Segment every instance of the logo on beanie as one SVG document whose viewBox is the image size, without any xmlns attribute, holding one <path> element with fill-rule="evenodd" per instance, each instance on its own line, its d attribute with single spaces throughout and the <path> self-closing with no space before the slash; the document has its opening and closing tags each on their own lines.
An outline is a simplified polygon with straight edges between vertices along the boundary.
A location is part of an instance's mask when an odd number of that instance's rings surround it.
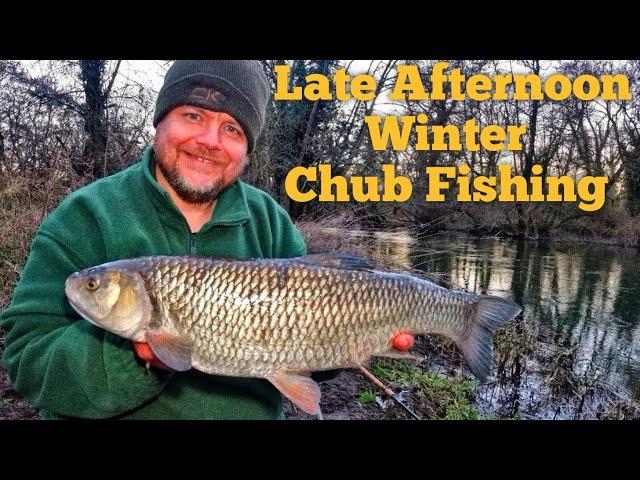
<svg viewBox="0 0 640 480">
<path fill-rule="evenodd" d="M 222 93 L 211 88 L 203 87 L 195 87 L 192 91 L 189 98 L 194 101 L 200 102 L 204 104 L 213 108 L 217 108 L 221 106 L 226 97 Z"/>
</svg>

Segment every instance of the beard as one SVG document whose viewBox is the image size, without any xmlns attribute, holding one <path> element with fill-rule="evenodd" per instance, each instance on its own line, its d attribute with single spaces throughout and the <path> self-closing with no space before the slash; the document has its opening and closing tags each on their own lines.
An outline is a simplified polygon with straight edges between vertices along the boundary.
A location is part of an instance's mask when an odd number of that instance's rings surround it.
<svg viewBox="0 0 640 480">
<path fill-rule="evenodd" d="M 173 151 L 168 153 L 154 144 L 157 165 L 169 184 L 174 190 L 180 199 L 188 203 L 195 204 L 205 204 L 213 201 L 231 184 L 239 177 L 241 172 L 229 182 L 226 184 L 224 178 L 220 177 L 212 181 L 201 186 L 196 186 L 189 183 L 180 172 L 178 168 L 178 155 L 176 154 L 173 161 L 171 161 Z M 196 152 L 188 151 L 188 153 L 208 159 L 215 163 L 219 154 L 210 152 Z"/>
<path fill-rule="evenodd" d="M 171 187 L 175 190 L 176 194 L 185 202 L 196 204 L 203 204 L 208 203 L 216 199 L 225 187 L 223 179 L 218 179 L 199 187 L 194 186 L 188 183 L 180 173 L 177 168 L 176 162 L 171 165 L 158 158 L 157 163 L 158 167 Z"/>
</svg>

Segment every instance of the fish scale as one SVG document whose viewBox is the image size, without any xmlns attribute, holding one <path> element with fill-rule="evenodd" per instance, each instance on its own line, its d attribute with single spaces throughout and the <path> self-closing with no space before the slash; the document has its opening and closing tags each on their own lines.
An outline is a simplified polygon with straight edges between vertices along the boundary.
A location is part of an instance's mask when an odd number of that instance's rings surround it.
<svg viewBox="0 0 640 480">
<path fill-rule="evenodd" d="M 236 376 L 267 378 L 306 411 L 313 411 L 305 395 L 315 398 L 316 387 L 310 387 L 310 380 L 288 375 L 362 365 L 375 355 L 398 355 L 393 348 L 393 337 L 399 333 L 421 334 L 432 333 L 443 334 L 453 339 L 462 351 L 473 373 L 482 380 L 491 372 L 491 335 L 494 330 L 515 317 L 522 309 L 508 299 L 453 291 L 414 276 L 377 270 L 365 260 L 339 255 L 312 255 L 295 259 L 223 260 L 184 256 L 158 256 L 116 261 L 75 273 L 67 279 L 65 290 L 73 307 L 86 319 L 116 333 L 138 341 L 147 341 L 162 361 L 179 369 L 196 368 L 207 373 Z"/>
<path fill-rule="evenodd" d="M 232 292 L 241 301 L 234 303 L 234 308 L 226 312 L 234 321 L 228 322 L 229 327 L 226 333 L 229 337 L 237 340 L 234 350 L 230 350 L 231 356 L 243 349 L 251 350 L 262 346 L 258 343 L 246 340 L 258 337 L 269 340 L 267 345 L 286 350 L 290 348 L 293 352 L 293 359 L 299 363 L 296 367 L 315 369 L 325 367 L 317 364 L 318 359 L 322 359 L 326 350 L 322 348 L 322 343 L 314 346 L 321 351 L 319 356 L 313 349 L 305 349 L 295 345 L 287 343 L 287 339 L 300 338 L 303 328 L 311 329 L 312 333 L 307 333 L 304 338 L 313 339 L 319 337 L 318 331 L 312 330 L 314 316 L 310 315 L 301 315 L 307 305 L 301 305 L 305 300 L 304 296 L 300 295 L 301 291 L 296 286 L 297 280 L 305 274 L 313 278 L 313 283 L 326 276 L 321 272 L 303 271 L 296 267 L 278 271 L 278 267 L 263 264 L 260 267 L 263 272 L 268 272 L 269 279 L 278 280 L 287 279 L 282 282 L 271 281 L 268 285 L 269 290 L 275 288 L 279 283 L 285 291 L 284 300 L 292 300 L 300 303 L 296 304 L 288 304 L 294 307 L 286 311 L 286 315 L 281 317 L 283 321 L 274 329 L 261 327 L 268 324 L 269 317 L 259 305 L 247 299 L 251 291 L 246 289 L 248 276 L 253 277 L 257 272 L 248 265 L 245 272 L 240 269 L 234 268 L 230 269 L 226 284 L 228 290 Z M 208 282 L 201 282 L 207 273 L 215 278 L 223 277 L 224 264 L 213 268 L 206 272 L 198 271 L 197 264 L 193 264 L 192 271 L 184 270 L 183 275 L 189 274 L 195 279 L 193 292 L 196 297 L 207 298 L 203 291 L 198 289 L 198 283 L 206 286 Z M 196 311 L 190 318 L 191 322 L 183 317 L 183 327 L 195 327 L 195 335 L 202 331 L 197 326 L 208 323 L 202 319 L 208 319 L 215 324 L 215 317 L 204 316 Z M 324 318 L 327 328 L 335 327 L 337 335 L 348 332 L 350 324 L 342 317 L 342 322 Z M 214 359 L 207 352 L 216 351 L 210 344 L 200 343 L 201 348 L 194 351 L 195 361 L 201 355 L 210 360 Z M 264 372 L 265 366 L 251 366 L 238 362 L 238 367 L 242 370 L 248 369 L 248 371 L 235 372 L 235 374 L 244 373 L 250 376 L 255 373 L 254 369 Z M 246 324 L 247 328 L 260 331 L 255 335 L 249 335 L 237 326 L 241 321 L 240 317 L 251 320 Z M 214 311 L 221 310 L 216 307 L 219 300 L 215 299 L 215 287 L 218 282 L 214 282 L 208 311 Z M 170 263 L 159 262 L 151 265 L 151 269 L 162 268 L 173 274 L 176 269 L 170 269 Z M 276 350 L 274 355 L 266 355 L 262 357 L 262 361 L 271 362 L 276 366 L 280 358 Z M 353 293 L 346 297 L 351 314 L 355 313 L 354 304 L 359 299 L 353 299 Z M 355 275 L 354 282 L 362 281 L 362 275 Z M 370 299 L 368 293 L 365 289 L 364 298 L 365 302 Z M 335 287 L 329 290 L 329 295 L 333 295 L 337 289 Z M 356 316 L 355 320 L 366 325 L 362 320 Z M 166 297 L 171 304 L 172 295 Z M 298 323 L 299 318 L 305 320 L 302 324 Z M 294 367 L 286 364 L 285 369 Z M 335 338 L 330 336 L 327 340 L 331 341 Z M 175 285 L 169 293 L 179 286 Z M 279 313 L 276 302 L 276 314 Z M 148 280 L 154 278 L 149 275 Z M 162 287 L 157 289 L 162 292 Z M 173 285 L 172 281 L 167 284 Z"/>
</svg>

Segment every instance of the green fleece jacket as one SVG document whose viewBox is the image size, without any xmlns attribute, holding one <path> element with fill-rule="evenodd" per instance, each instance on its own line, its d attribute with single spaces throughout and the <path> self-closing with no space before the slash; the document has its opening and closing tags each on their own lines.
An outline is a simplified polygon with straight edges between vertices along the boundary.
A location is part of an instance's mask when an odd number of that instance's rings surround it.
<svg viewBox="0 0 640 480">
<path fill-rule="evenodd" d="M 212 218 L 195 234 L 191 233 L 186 221 L 154 177 L 155 165 L 153 150 L 147 147 L 138 163 L 110 177 L 99 180 L 70 194 L 43 222 L 37 233 L 11 303 L 0 318 L 0 326 L 5 332 L 4 362 L 14 388 L 41 409 L 43 418 L 212 419 L 282 419 L 282 396 L 267 380 L 208 375 L 192 369 L 186 372 L 168 372 L 152 368 L 147 370 L 134 353 L 132 342 L 101 329 L 80 318 L 69 305 L 64 292 L 64 280 L 75 271 L 114 260 L 150 255 L 170 255 L 193 254 L 221 258 L 289 258 L 306 254 L 305 243 L 286 212 L 266 193 L 237 180 L 219 196 Z"/>
</svg>

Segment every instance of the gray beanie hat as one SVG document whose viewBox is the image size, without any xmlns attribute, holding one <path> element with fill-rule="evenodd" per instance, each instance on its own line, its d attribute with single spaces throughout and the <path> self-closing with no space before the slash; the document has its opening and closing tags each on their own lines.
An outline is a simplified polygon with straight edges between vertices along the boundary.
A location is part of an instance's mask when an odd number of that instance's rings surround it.
<svg viewBox="0 0 640 480">
<path fill-rule="evenodd" d="M 270 93 L 270 87 L 260 62 L 253 60 L 177 60 L 172 65 L 165 76 L 163 85 L 158 95 L 153 122 L 155 128 L 170 110 L 181 105 L 192 105 L 214 111 L 224 112 L 232 116 L 242 127 L 247 137 L 249 154 L 255 149 L 256 142 L 264 125 L 266 113 L 266 108 Z"/>
</svg>

